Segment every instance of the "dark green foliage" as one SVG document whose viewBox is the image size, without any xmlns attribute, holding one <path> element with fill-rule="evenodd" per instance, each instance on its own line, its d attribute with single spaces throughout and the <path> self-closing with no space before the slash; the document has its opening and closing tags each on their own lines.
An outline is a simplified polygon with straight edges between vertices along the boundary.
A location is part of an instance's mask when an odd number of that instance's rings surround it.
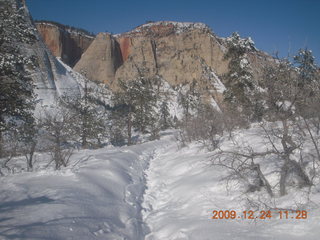
<svg viewBox="0 0 320 240">
<path fill-rule="evenodd" d="M 198 91 L 198 88 L 196 83 L 195 81 L 189 86 L 182 86 L 182 87 L 179 92 L 178 98 L 178 102 L 179 104 L 182 108 L 184 113 L 184 117 L 187 122 L 189 120 L 187 119 L 191 116 L 191 112 L 196 109 L 198 104 L 201 103 L 201 95 Z"/>
<path fill-rule="evenodd" d="M 297 66 L 299 70 L 299 75 L 298 82 L 299 86 L 303 87 L 304 85 L 309 84 L 316 78 L 316 69 L 315 60 L 313 56 L 311 51 L 307 49 L 303 50 L 304 49 L 300 49 L 298 53 L 294 58 L 294 61 Z"/>
<path fill-rule="evenodd" d="M 73 127 L 75 130 L 75 135 L 79 136 L 82 147 L 85 148 L 89 147 L 89 145 L 93 146 L 93 143 L 90 143 L 90 140 L 96 140 L 99 146 L 101 143 L 101 137 L 104 136 L 105 130 L 106 130 L 104 109 L 96 101 L 92 96 L 93 94 L 92 90 L 88 85 L 88 80 L 86 80 L 84 84 L 83 93 L 81 96 L 75 96 L 71 97 L 64 96 L 61 102 L 65 107 L 69 109 L 75 123 L 76 123 Z"/>
<path fill-rule="evenodd" d="M 142 77 L 136 79 L 125 82 L 120 80 L 120 91 L 116 93 L 113 100 L 115 105 L 115 114 L 124 118 L 126 123 L 128 140 L 128 144 L 132 144 L 131 134 L 132 128 L 136 129 L 142 133 L 147 133 L 151 131 L 151 125 L 153 128 L 156 121 L 157 123 L 158 117 L 155 111 L 157 100 L 157 96 L 156 92 L 153 87 L 155 86 L 153 79 L 146 79 Z"/>
<path fill-rule="evenodd" d="M 298 93 L 299 93 L 295 83 L 294 76 L 291 63 L 286 59 L 282 59 L 284 60 L 280 60 L 278 65 L 269 66 L 264 69 L 263 79 L 262 86 L 266 91 L 263 97 L 264 97 L 266 103 L 266 107 L 264 113 L 265 117 L 271 120 L 275 118 L 280 119 L 287 119 L 292 113 L 293 104 L 295 100 Z"/>
<path fill-rule="evenodd" d="M 27 129 L 32 129 L 33 121 L 34 121 L 32 111 L 34 108 L 34 102 L 33 83 L 28 71 L 33 69 L 37 60 L 35 56 L 28 58 L 22 53 L 22 48 L 35 42 L 36 38 L 34 27 L 30 26 L 26 20 L 23 9 L 18 9 L 10 2 L 6 1 L 2 1 L 0 5 L 0 157 L 3 151 L 2 147 L 4 143 L 5 139 L 4 133 L 10 131 L 14 131 L 18 139 L 22 141 L 26 136 L 30 136 L 30 131 Z"/>
<path fill-rule="evenodd" d="M 167 129 L 172 126 L 172 123 L 171 118 L 167 101 L 163 101 L 161 104 L 160 109 L 160 122 L 161 130 L 163 130 Z"/>
<path fill-rule="evenodd" d="M 320 73 L 317 69 L 314 58 L 311 51 L 306 49 L 304 50 L 300 49 L 297 55 L 294 57 L 295 65 L 297 68 L 298 75 L 296 80 L 298 89 L 300 90 L 300 96 L 296 103 L 297 109 L 300 113 L 302 115 L 306 117 L 315 117 L 320 118 L 319 110 L 320 110 L 319 104 L 320 100 Z"/>
<path fill-rule="evenodd" d="M 228 52 L 226 52 L 225 59 L 229 61 L 229 72 L 225 75 L 223 77 L 227 89 L 224 93 L 225 101 L 233 111 L 237 111 L 245 117 L 251 120 L 256 117 L 254 112 L 251 112 L 258 107 L 256 106 L 252 106 L 252 101 L 251 97 L 255 89 L 251 68 L 249 62 L 247 58 L 247 53 L 255 50 L 254 44 L 250 38 L 245 39 L 241 39 L 238 33 L 233 33 L 231 37 L 227 39 Z"/>
</svg>

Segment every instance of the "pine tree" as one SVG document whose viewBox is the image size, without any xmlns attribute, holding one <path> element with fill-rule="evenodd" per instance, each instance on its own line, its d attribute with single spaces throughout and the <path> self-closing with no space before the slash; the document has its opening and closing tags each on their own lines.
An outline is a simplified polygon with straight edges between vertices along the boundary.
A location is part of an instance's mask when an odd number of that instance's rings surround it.
<svg viewBox="0 0 320 240">
<path fill-rule="evenodd" d="M 148 133 L 147 128 L 156 120 L 155 111 L 156 101 L 157 101 L 155 92 L 152 85 L 152 80 L 148 79 L 141 78 L 136 81 L 131 81 L 131 86 L 130 91 L 132 91 L 131 95 L 135 97 L 131 100 L 133 100 L 134 108 L 134 119 L 133 124 L 139 131 L 143 133 Z"/>
<path fill-rule="evenodd" d="M 24 11 L 22 8 L 18 9 L 17 6 L 12 5 L 12 2 L 4 1 L 0 5 L 0 90 L 0 157 L 3 156 L 4 133 L 8 131 L 16 131 L 15 135 L 21 136 L 27 134 L 24 130 L 29 129 L 23 125 L 32 126 L 34 120 L 32 111 L 34 108 L 34 97 L 33 88 L 34 88 L 32 80 L 28 75 L 28 70 L 34 69 L 36 62 L 36 58 L 33 56 L 27 59 L 21 52 L 21 47 L 25 44 L 32 44 L 36 39 L 34 27 L 28 25 L 24 15 Z"/>
<path fill-rule="evenodd" d="M 193 84 L 192 84 L 188 86 L 184 86 L 179 90 L 178 101 L 179 105 L 182 107 L 184 115 L 184 118 L 186 122 L 188 121 L 192 113 L 192 111 L 196 110 L 197 106 L 201 101 L 201 95 L 198 91 L 197 86 L 196 88 L 196 83 L 194 80 Z"/>
<path fill-rule="evenodd" d="M 240 110 L 245 115 L 250 115 L 251 102 L 250 95 L 252 95 L 254 88 L 253 79 L 251 68 L 249 62 L 247 58 L 247 53 L 255 50 L 253 41 L 249 38 L 244 39 L 240 38 L 239 33 L 233 33 L 231 37 L 227 38 L 228 51 L 226 52 L 225 59 L 229 61 L 229 72 L 224 76 L 225 84 L 227 89 L 224 93 L 226 102 L 229 104 L 229 107 L 236 111 Z"/>
<path fill-rule="evenodd" d="M 168 129 L 171 125 L 172 127 L 172 121 L 171 121 L 169 109 L 167 101 L 163 101 L 161 104 L 160 109 L 160 122 L 161 130 L 163 130 Z"/>
<path fill-rule="evenodd" d="M 294 58 L 294 62 L 297 70 L 297 85 L 299 92 L 299 97 L 296 101 L 297 109 L 302 116 L 307 117 L 315 117 L 320 119 L 320 115 L 319 113 L 320 109 L 319 105 L 320 97 L 320 79 L 319 72 L 317 72 L 317 66 L 315 63 L 315 59 L 313 55 L 311 50 L 305 49 L 300 49 L 298 53 Z"/>
<path fill-rule="evenodd" d="M 85 78 L 82 95 L 78 96 L 64 96 L 62 102 L 72 113 L 75 120 L 78 124 L 74 126 L 81 140 L 80 141 L 83 148 L 87 148 L 89 145 L 89 140 L 94 139 L 98 140 L 98 144 L 100 144 L 100 136 L 105 132 L 104 113 L 102 106 L 100 106 L 92 96 L 94 91 L 89 87 L 89 81 Z"/>
<path fill-rule="evenodd" d="M 127 128 L 128 144 L 132 144 L 131 134 L 133 126 L 142 133 L 146 133 L 150 130 L 150 126 L 152 126 L 157 119 L 155 109 L 157 101 L 157 96 L 155 91 L 153 88 L 153 83 L 152 79 L 147 79 L 143 77 L 139 77 L 139 78 L 125 82 L 121 80 L 119 84 L 120 88 L 120 91 L 116 93 L 113 100 L 115 105 L 115 108 L 119 115 L 125 116 Z"/>
<path fill-rule="evenodd" d="M 302 87 L 306 85 L 306 84 L 310 84 L 315 80 L 317 67 L 315 63 L 315 59 L 312 54 L 312 51 L 307 49 L 300 49 L 297 55 L 295 56 L 294 57 L 294 61 L 298 68 L 298 75 L 299 73 L 298 82 L 299 86 Z"/>
</svg>

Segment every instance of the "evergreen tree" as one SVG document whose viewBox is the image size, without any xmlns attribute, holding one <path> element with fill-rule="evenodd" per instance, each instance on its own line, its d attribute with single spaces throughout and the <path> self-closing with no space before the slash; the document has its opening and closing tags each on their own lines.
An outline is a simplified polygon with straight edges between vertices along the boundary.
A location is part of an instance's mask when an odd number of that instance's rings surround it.
<svg viewBox="0 0 320 240">
<path fill-rule="evenodd" d="M 133 100 L 134 108 L 134 119 L 133 124 L 137 129 L 143 133 L 147 133 L 147 127 L 156 120 L 155 111 L 156 101 L 157 101 L 155 92 L 152 85 L 152 80 L 148 79 L 141 78 L 140 80 L 131 82 L 131 88 L 130 86 L 131 95 L 135 97 L 131 100 Z"/>
<path fill-rule="evenodd" d="M 224 93 L 226 102 L 230 105 L 229 107 L 236 111 L 240 110 L 245 115 L 250 115 L 251 102 L 250 95 L 253 95 L 254 88 L 252 72 L 249 62 L 247 58 L 247 53 L 255 50 L 254 43 L 250 38 L 244 39 L 240 38 L 239 33 L 233 33 L 231 37 L 227 38 L 228 51 L 226 52 L 225 59 L 229 61 L 229 72 L 224 76 L 225 84 L 227 89 Z"/>
<path fill-rule="evenodd" d="M 18 9 L 17 6 L 12 5 L 12 2 L 2 1 L 0 5 L 0 90 L 0 157 L 3 156 L 4 133 L 8 131 L 15 131 L 15 134 L 20 136 L 27 134 L 24 130 L 29 128 L 24 126 L 25 125 L 31 127 L 34 121 L 32 111 L 34 108 L 34 101 L 33 84 L 32 80 L 28 75 L 28 71 L 34 69 L 36 62 L 36 58 L 33 56 L 27 59 L 21 52 L 21 47 L 25 44 L 32 44 L 36 38 L 34 28 L 28 25 L 24 15 L 24 11 L 22 8 Z"/>
<path fill-rule="evenodd" d="M 161 130 L 163 130 L 168 129 L 171 125 L 172 127 L 172 123 L 171 121 L 169 109 L 167 101 L 163 101 L 161 104 L 160 109 L 160 122 Z"/>
<path fill-rule="evenodd" d="M 136 79 L 125 82 L 120 80 L 120 91 L 116 93 L 114 99 L 115 107 L 117 111 L 123 113 L 119 115 L 125 116 L 126 120 L 128 140 L 128 144 L 132 143 L 131 137 L 132 127 L 137 128 L 141 133 L 146 133 L 150 130 L 150 126 L 152 126 L 157 119 L 157 116 L 155 110 L 157 99 L 156 91 L 153 88 L 153 83 L 152 79 L 146 79 L 142 77 Z"/>
<path fill-rule="evenodd" d="M 89 140 L 97 139 L 99 145 L 101 144 L 100 137 L 105 132 L 105 128 L 104 118 L 105 120 L 104 111 L 101 107 L 92 96 L 93 94 L 92 89 L 88 85 L 90 84 L 86 78 L 83 87 L 83 92 L 80 96 L 76 96 L 68 97 L 67 96 L 63 97 L 63 102 L 67 108 L 69 108 L 73 115 L 74 119 L 78 124 L 74 126 L 78 135 L 79 135 L 81 144 L 83 148 L 87 148 L 89 144 Z"/>
<path fill-rule="evenodd" d="M 312 54 L 312 51 L 307 49 L 303 50 L 301 48 L 296 56 L 294 56 L 294 61 L 298 68 L 298 75 L 299 75 L 298 79 L 298 83 L 301 88 L 307 84 L 310 84 L 315 80 L 317 67 L 315 63 L 315 59 Z"/>
<path fill-rule="evenodd" d="M 305 49 L 300 49 L 298 53 L 294 58 L 294 62 L 297 70 L 297 85 L 299 92 L 299 97 L 296 101 L 297 109 L 302 116 L 307 117 L 315 117 L 320 119 L 320 115 L 319 113 L 320 109 L 319 105 L 320 99 L 320 78 L 317 66 L 315 63 L 315 59 L 313 55 L 311 50 Z"/>
<path fill-rule="evenodd" d="M 290 63 L 288 59 L 280 59 L 278 65 L 271 66 L 267 66 L 264 70 L 262 87 L 266 90 L 265 96 L 266 108 L 264 113 L 266 117 L 273 120 L 286 119 L 293 114 L 294 103 L 295 104 L 298 97 L 299 91 L 297 88 L 293 78 L 292 64 Z"/>
<path fill-rule="evenodd" d="M 178 100 L 179 105 L 182 107 L 184 115 L 184 118 L 186 122 L 188 121 L 192 114 L 192 111 L 196 110 L 198 105 L 201 103 L 201 98 L 200 100 L 201 95 L 198 90 L 195 80 L 191 85 L 187 86 L 183 86 L 179 91 Z"/>
</svg>

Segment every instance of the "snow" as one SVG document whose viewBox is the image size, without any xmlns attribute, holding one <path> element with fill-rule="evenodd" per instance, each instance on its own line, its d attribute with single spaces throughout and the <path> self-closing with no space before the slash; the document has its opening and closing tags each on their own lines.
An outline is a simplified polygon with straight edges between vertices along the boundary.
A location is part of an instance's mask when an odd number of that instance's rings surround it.
<svg viewBox="0 0 320 240">
<path fill-rule="evenodd" d="M 248 60 L 246 58 L 242 58 L 240 61 L 240 66 L 242 69 L 246 68 L 249 64 Z"/>
<path fill-rule="evenodd" d="M 194 143 L 182 148 L 176 140 L 174 132 L 164 132 L 160 140 L 132 146 L 119 147 L 107 147 L 96 150 L 81 150 L 73 155 L 69 167 L 57 172 L 44 167 L 49 160 L 47 154 L 38 154 L 37 169 L 33 172 L 18 171 L 0 178 L 0 239 L 94 239 L 171 240 L 186 239 L 190 240 L 219 239 L 237 239 L 241 240 L 272 239 L 292 240 L 296 239 L 313 240 L 318 238 L 320 229 L 320 212 L 318 206 L 320 199 L 319 183 L 315 185 L 309 204 L 305 192 L 291 192 L 286 196 L 275 199 L 273 204 L 279 207 L 299 207 L 310 212 L 306 220 L 281 219 L 253 220 L 238 219 L 232 220 L 211 219 L 213 210 L 249 210 L 248 199 L 264 201 L 265 192 L 243 194 L 241 187 L 231 181 L 227 186 L 225 179 L 229 173 L 227 169 L 212 166 L 211 160 L 213 153 L 203 149 L 200 144 Z M 252 145 L 262 151 L 268 147 L 261 137 L 256 125 L 253 128 L 235 131 L 233 140 L 222 138 L 221 149 L 229 149 L 236 141 L 241 146 Z M 277 179 L 277 174 L 270 163 L 260 164 L 272 185 Z M 16 160 L 16 164 L 23 160 Z"/>
<path fill-rule="evenodd" d="M 222 82 L 221 81 L 219 77 L 212 71 L 211 74 L 214 80 L 213 83 L 214 87 L 218 93 L 223 93 L 226 89 L 226 88 Z"/>
<path fill-rule="evenodd" d="M 80 94 L 84 94 L 85 83 L 86 85 L 87 83 L 87 88 L 91 89 L 94 95 L 95 96 L 91 96 L 91 97 L 99 100 L 105 104 L 110 106 L 112 102 L 111 99 L 113 95 L 113 94 L 109 88 L 104 84 L 98 84 L 92 81 L 87 79 L 86 77 L 79 73 L 75 71 L 61 60 L 60 58 L 57 58 L 58 62 L 66 69 L 66 73 L 68 74 L 69 82 L 74 82 L 75 80 L 75 86 L 77 86 L 80 90 Z"/>
<path fill-rule="evenodd" d="M 35 91 L 39 102 L 36 108 L 36 114 L 40 113 L 45 109 L 53 109 L 57 108 L 58 99 L 64 96 L 72 97 L 81 95 L 84 93 L 84 89 L 86 82 L 88 88 L 91 89 L 94 94 L 93 98 L 98 100 L 107 105 L 111 103 L 111 99 L 112 95 L 111 91 L 104 85 L 99 85 L 91 81 L 86 79 L 86 77 L 76 72 L 70 67 L 61 61 L 61 59 L 53 57 L 48 59 L 48 63 L 47 63 L 52 71 L 52 76 L 53 80 L 47 79 L 43 81 L 43 79 L 39 77 L 35 77 L 39 79 L 36 83 L 36 87 Z"/>
<path fill-rule="evenodd" d="M 234 46 L 241 47 L 242 49 L 246 49 L 250 51 L 258 51 L 258 50 L 255 46 L 255 44 L 251 37 L 245 38 L 241 38 L 239 34 L 236 32 L 235 32 L 229 37 L 225 38 L 225 41 L 230 44 Z"/>
<path fill-rule="evenodd" d="M 159 25 L 164 26 L 173 25 L 175 29 L 175 32 L 178 34 L 188 31 L 192 29 L 209 30 L 211 33 L 209 26 L 203 23 L 185 22 L 165 21 L 161 21 L 157 22 L 153 22 L 144 24 L 124 34 L 137 33 L 142 32 L 145 28 L 149 28 L 153 26 L 157 26 Z M 122 34 L 117 34 L 114 36 L 118 36 Z"/>
<path fill-rule="evenodd" d="M 209 100 L 212 100 L 210 102 L 211 106 L 219 112 L 222 113 L 221 109 L 218 104 L 213 97 Z"/>
<path fill-rule="evenodd" d="M 70 167 L 61 171 L 56 172 L 49 169 L 28 173 L 12 174 L 0 179 L 1 183 L 0 208 L 0 239 L 113 239 L 143 239 L 144 231 L 144 225 L 141 219 L 141 209 L 142 195 L 145 187 L 143 173 L 148 165 L 148 160 L 152 157 L 154 149 L 168 143 L 168 139 L 129 147 L 117 148 L 110 147 L 98 150 L 84 150 L 77 153 L 72 157 Z"/>
<path fill-rule="evenodd" d="M 156 151 L 155 157 L 153 158 L 147 171 L 147 188 L 143 205 L 146 210 L 143 214 L 143 218 L 150 228 L 150 233 L 146 236 L 145 240 L 167 239 L 171 240 L 178 239 L 293 239 L 316 239 L 317 233 L 317 229 L 320 225 L 318 221 L 319 210 L 313 212 L 312 217 L 306 220 L 281 220 L 277 219 L 267 220 L 256 220 L 256 221 L 240 219 L 232 220 L 216 220 L 210 219 L 212 215 L 212 210 L 221 210 L 232 209 L 239 212 L 244 210 L 238 191 L 227 191 L 227 185 L 220 180 L 226 176 L 226 172 L 220 168 L 214 168 L 208 164 L 211 154 L 205 151 L 201 151 L 198 145 L 194 144 L 186 148 L 179 150 L 173 145 L 163 151 Z M 237 137 L 240 138 L 244 136 L 240 132 Z M 253 141 L 257 141 L 256 137 Z"/>
</svg>

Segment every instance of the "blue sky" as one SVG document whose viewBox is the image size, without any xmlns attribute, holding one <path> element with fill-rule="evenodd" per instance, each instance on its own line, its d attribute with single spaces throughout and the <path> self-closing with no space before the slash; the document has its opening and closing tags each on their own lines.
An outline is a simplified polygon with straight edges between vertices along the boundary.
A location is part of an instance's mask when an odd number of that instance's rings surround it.
<svg viewBox="0 0 320 240">
<path fill-rule="evenodd" d="M 279 50 L 279 56 L 285 56 L 295 54 L 298 49 L 307 47 L 312 50 L 318 63 L 320 62 L 320 0 L 214 0 L 163 0 L 159 1 L 147 0 L 69 0 L 26 0 L 30 11 L 34 19 L 42 19 L 51 20 L 77 27 L 80 27 L 95 33 L 107 31 L 114 33 L 124 32 L 144 23 L 149 20 L 158 21 L 162 20 L 196 22 L 203 22 L 210 26 L 217 35 L 224 37 L 229 36 L 232 32 L 237 31 L 244 37 L 251 36 L 255 42 L 258 48 L 271 54 Z"/>
</svg>

